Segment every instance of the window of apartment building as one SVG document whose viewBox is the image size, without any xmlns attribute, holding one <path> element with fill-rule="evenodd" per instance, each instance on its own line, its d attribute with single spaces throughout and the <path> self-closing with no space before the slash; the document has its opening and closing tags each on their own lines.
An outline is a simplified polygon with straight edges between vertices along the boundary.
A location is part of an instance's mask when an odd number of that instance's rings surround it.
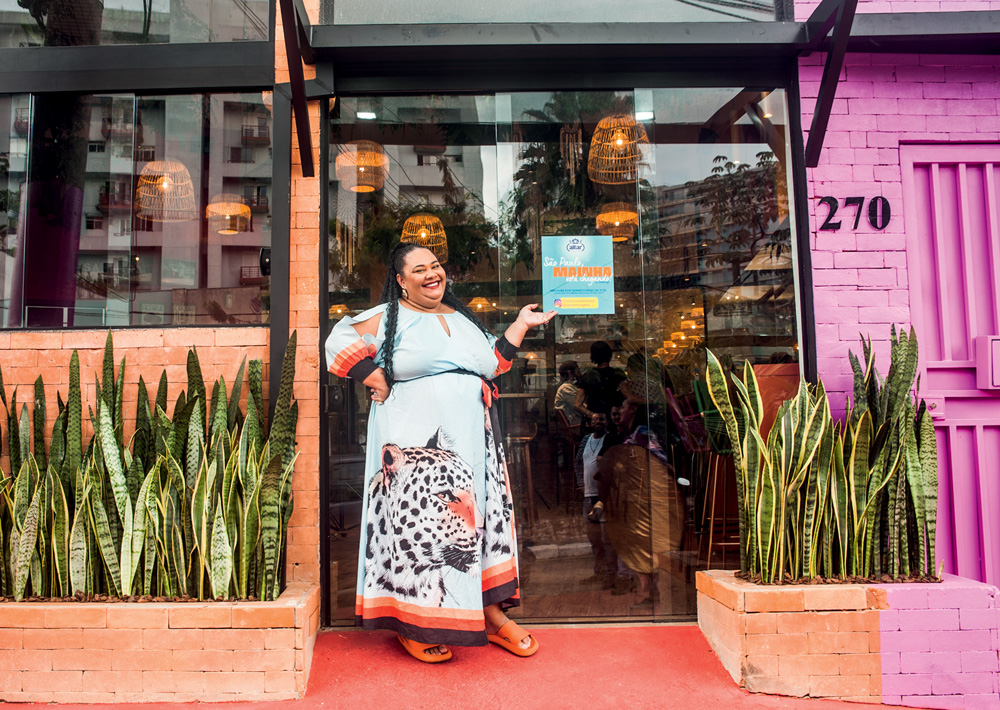
<svg viewBox="0 0 1000 710">
<path fill-rule="evenodd" d="M 0 216 L 0 328 L 247 324 L 267 322 L 268 286 L 257 270 L 261 248 L 270 246 L 270 218 L 266 196 L 271 183 L 270 115 L 260 92 L 141 96 L 129 94 L 49 94 L 0 96 L 0 189 L 6 208 Z M 236 163 L 227 159 L 235 150 L 248 159 Z"/>
</svg>

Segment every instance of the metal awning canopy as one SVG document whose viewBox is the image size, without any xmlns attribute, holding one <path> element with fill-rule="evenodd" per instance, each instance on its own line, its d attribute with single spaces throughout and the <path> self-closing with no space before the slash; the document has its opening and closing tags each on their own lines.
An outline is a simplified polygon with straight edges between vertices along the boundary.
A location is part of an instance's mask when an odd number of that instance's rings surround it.
<svg viewBox="0 0 1000 710">
<path fill-rule="evenodd" d="M 817 51 L 826 51 L 826 63 L 806 148 L 806 166 L 817 165 L 846 52 L 1000 54 L 1000 11 L 855 14 L 858 0 L 824 0 L 804 22 L 410 24 L 380 25 L 311 25 L 301 0 L 279 0 L 285 27 L 285 39 L 290 65 L 301 59 L 317 66 L 319 79 L 308 84 L 292 72 L 291 89 L 297 116 L 307 97 L 336 93 L 410 93 L 424 91 L 474 91 L 614 88 L 647 76 L 652 87 L 667 80 L 672 86 L 699 85 L 709 73 L 726 76 L 728 83 L 759 84 L 764 76 L 790 76 L 796 58 Z M 310 145 L 307 120 L 297 124 L 300 146 Z"/>
<path fill-rule="evenodd" d="M 818 50 L 828 50 L 832 45 L 817 14 L 829 14 L 832 8 L 844 6 L 844 0 L 823 3 L 809 20 L 798 22 L 602 23 L 570 23 L 548 24 L 527 23 L 491 24 L 303 25 L 304 35 L 315 60 L 358 68 L 398 61 L 417 63 L 465 59 L 475 61 L 498 60 L 602 60 L 655 59 L 660 57 L 753 59 L 787 58 Z M 847 52 L 1000 54 L 1000 11 L 967 11 L 963 12 L 857 14 L 848 37 Z"/>
</svg>

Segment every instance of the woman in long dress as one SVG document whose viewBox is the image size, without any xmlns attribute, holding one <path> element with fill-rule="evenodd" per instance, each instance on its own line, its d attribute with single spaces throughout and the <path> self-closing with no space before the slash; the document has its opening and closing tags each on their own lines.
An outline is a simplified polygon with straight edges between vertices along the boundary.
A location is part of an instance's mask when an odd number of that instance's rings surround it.
<svg viewBox="0 0 1000 710">
<path fill-rule="evenodd" d="M 356 602 L 356 622 L 364 628 L 396 630 L 400 642 L 411 655 L 427 663 L 450 659 L 450 646 L 475 646 L 493 642 L 520 656 L 532 655 L 539 642 L 506 617 L 504 610 L 520 604 L 512 501 L 494 403 L 496 391 L 489 380 L 507 370 L 527 330 L 548 322 L 556 312 L 537 313 L 533 303 L 525 307 L 499 340 L 490 334 L 472 313 L 451 294 L 443 268 L 430 250 L 406 242 L 393 248 L 380 305 L 337 323 L 325 344 L 330 373 L 360 380 L 370 389 L 373 405 L 368 422 L 362 531 Z"/>
</svg>

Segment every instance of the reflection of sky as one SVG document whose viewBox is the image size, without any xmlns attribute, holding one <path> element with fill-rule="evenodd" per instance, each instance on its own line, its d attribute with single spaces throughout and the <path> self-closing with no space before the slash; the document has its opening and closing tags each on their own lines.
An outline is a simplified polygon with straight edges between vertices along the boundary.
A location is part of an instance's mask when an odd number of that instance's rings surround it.
<svg viewBox="0 0 1000 710">
<path fill-rule="evenodd" d="M 688 144 L 656 145 L 648 180 L 654 186 L 674 186 L 681 185 L 689 181 L 700 181 L 712 174 L 713 162 L 717 156 L 725 156 L 732 161 L 738 160 L 753 167 L 758 163 L 757 153 L 772 150 L 765 144 Z"/>
</svg>

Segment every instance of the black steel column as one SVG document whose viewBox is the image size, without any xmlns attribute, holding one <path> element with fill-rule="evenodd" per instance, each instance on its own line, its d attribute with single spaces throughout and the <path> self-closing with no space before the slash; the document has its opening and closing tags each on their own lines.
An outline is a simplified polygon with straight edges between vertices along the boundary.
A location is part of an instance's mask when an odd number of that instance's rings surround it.
<svg viewBox="0 0 1000 710">
<path fill-rule="evenodd" d="M 289 336 L 290 238 L 290 196 L 291 174 L 292 110 L 290 91 L 288 84 L 274 86 L 272 112 L 273 156 L 272 163 L 271 248 L 270 301 L 270 325 L 269 422 L 273 422 L 276 399 L 279 387 L 281 367 Z"/>
<path fill-rule="evenodd" d="M 796 255 L 799 290 L 797 295 L 799 302 L 801 351 L 799 355 L 805 377 L 811 382 L 816 382 L 817 374 L 816 326 L 815 319 L 814 292 L 811 261 L 811 247 L 808 205 L 808 182 L 801 119 L 801 101 L 798 76 L 798 67 L 795 63 L 791 68 L 787 91 L 789 128 L 791 141 L 791 162 L 794 202 L 790 208 L 794 211 Z"/>
<path fill-rule="evenodd" d="M 318 281 L 319 303 L 320 360 L 319 387 L 320 398 L 319 433 L 319 506 L 321 605 L 320 625 L 329 625 L 333 614 L 330 596 L 330 574 L 329 507 L 328 503 L 330 470 L 333 463 L 329 454 L 329 400 L 328 385 L 330 377 L 327 368 L 324 343 L 328 333 L 329 311 L 329 271 L 328 267 L 329 239 L 329 125 L 330 100 L 323 99 L 320 108 L 320 142 L 319 179 L 320 184 Z"/>
</svg>

